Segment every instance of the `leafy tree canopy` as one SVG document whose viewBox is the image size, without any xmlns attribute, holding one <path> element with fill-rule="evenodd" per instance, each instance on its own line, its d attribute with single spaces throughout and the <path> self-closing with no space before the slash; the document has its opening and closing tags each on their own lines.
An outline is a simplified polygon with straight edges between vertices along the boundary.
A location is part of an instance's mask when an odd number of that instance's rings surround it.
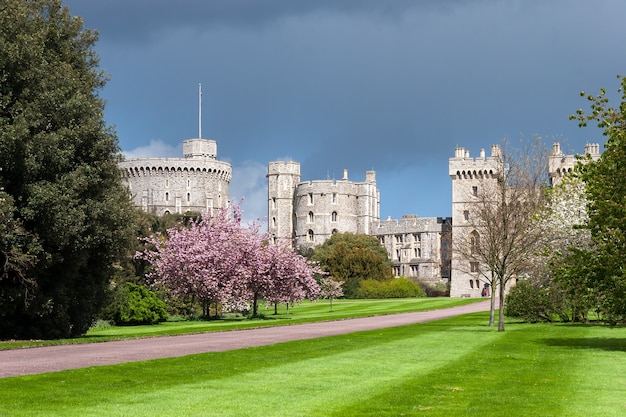
<svg viewBox="0 0 626 417">
<path fill-rule="evenodd" d="M 321 245 L 315 248 L 312 258 L 320 263 L 321 268 L 336 280 L 344 282 L 344 295 L 348 298 L 356 297 L 360 281 L 365 280 L 387 280 L 393 278 L 391 263 L 385 248 L 381 246 L 377 238 L 366 235 L 347 233 L 338 233 L 333 235 Z"/>
<path fill-rule="evenodd" d="M 107 82 L 93 47 L 98 35 L 82 28 L 82 19 L 72 16 L 59 0 L 4 0 L 0 6 L 0 168 L 0 182 L 11 199 L 10 214 L 3 211 L 19 228 L 15 230 L 40 246 L 41 251 L 25 253 L 36 256 L 35 261 L 24 264 L 21 272 L 9 269 L 0 279 L 0 338 L 53 338 L 79 335 L 87 330 L 101 306 L 113 265 L 127 250 L 132 231 L 134 212 L 126 191 L 120 183 L 117 163 L 120 156 L 116 135 L 103 121 L 104 104 L 97 93 Z M 13 246 L 15 250 L 23 252 L 23 247 Z"/>
<path fill-rule="evenodd" d="M 587 281 L 589 289 L 595 293 L 598 301 L 597 309 L 610 322 L 626 319 L 626 259 L 624 255 L 626 248 L 626 182 L 622 180 L 626 175 L 626 78 L 618 76 L 620 80 L 622 99 L 618 108 L 611 107 L 604 88 L 596 96 L 582 92 L 581 96 L 586 97 L 590 104 L 591 110 L 589 114 L 580 109 L 570 118 L 578 120 L 580 126 L 586 126 L 588 122 L 596 122 L 607 138 L 602 155 L 598 161 L 586 163 L 581 167 L 582 178 L 586 185 L 588 204 L 588 226 L 592 239 L 593 249 L 579 252 L 580 260 L 571 262 L 572 267 L 582 279 Z M 585 264 L 584 268 L 578 267 Z"/>
</svg>

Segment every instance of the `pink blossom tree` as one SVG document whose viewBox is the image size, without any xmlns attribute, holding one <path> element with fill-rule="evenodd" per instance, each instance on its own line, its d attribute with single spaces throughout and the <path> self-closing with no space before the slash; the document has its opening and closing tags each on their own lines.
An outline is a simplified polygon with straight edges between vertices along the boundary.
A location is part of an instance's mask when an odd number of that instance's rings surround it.
<svg viewBox="0 0 626 417">
<path fill-rule="evenodd" d="M 220 305 L 231 310 L 247 310 L 252 303 L 252 317 L 258 316 L 258 304 L 261 299 L 273 303 L 292 303 L 307 298 L 314 299 L 319 293 L 319 287 L 314 278 L 315 273 L 321 272 L 317 266 L 296 253 L 291 246 L 286 244 L 269 245 L 267 234 L 260 232 L 261 224 L 256 222 L 244 227 L 241 220 L 241 210 L 235 205 L 228 209 L 223 209 L 213 214 L 205 213 L 199 222 L 191 222 L 188 228 L 180 226 L 167 230 L 167 236 L 154 236 L 146 240 L 155 247 L 136 255 L 152 263 L 153 271 L 150 275 L 155 285 L 162 285 L 176 295 L 190 296 L 208 305 Z"/>
</svg>

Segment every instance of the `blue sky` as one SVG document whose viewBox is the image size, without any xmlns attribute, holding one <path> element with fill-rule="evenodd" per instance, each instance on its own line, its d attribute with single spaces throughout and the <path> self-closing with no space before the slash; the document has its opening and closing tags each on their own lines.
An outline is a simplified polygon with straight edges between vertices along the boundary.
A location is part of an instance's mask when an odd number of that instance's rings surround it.
<svg viewBox="0 0 626 417">
<path fill-rule="evenodd" d="M 269 161 L 285 158 L 301 162 L 302 180 L 341 178 L 345 167 L 351 180 L 364 180 L 366 170 L 375 170 L 381 195 L 381 218 L 415 214 L 424 217 L 451 215 L 451 189 L 447 163 L 457 145 L 469 149 L 473 157 L 493 143 L 540 135 L 549 145 L 558 140 L 566 151 L 581 152 L 586 142 L 605 142 L 597 128 L 580 129 L 567 116 L 588 104 L 578 95 L 581 90 L 595 93 L 604 86 L 613 100 L 619 99 L 617 74 L 625 74 L 626 2 L 617 0 L 238 0 L 65 0 L 72 14 L 83 17 L 85 27 L 98 30 L 101 38 L 95 46 L 110 80 L 101 94 L 107 101 L 105 120 L 116 128 L 122 149 L 128 157 L 155 156 L 182 157 L 182 140 L 198 136 L 198 84 L 202 82 L 202 137 L 218 141 L 218 159 L 232 163 L 231 199 L 243 198 L 247 218 L 266 217 L 266 168 Z"/>
</svg>

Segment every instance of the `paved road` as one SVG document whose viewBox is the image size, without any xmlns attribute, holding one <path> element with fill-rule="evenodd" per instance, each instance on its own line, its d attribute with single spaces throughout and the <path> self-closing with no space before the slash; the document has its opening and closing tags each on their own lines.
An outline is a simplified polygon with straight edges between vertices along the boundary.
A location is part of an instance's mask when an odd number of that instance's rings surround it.
<svg viewBox="0 0 626 417">
<path fill-rule="evenodd" d="M 86 367 L 107 365 L 153 359 L 184 356 L 192 354 L 223 351 L 271 344 L 288 341 L 309 339 L 375 329 L 399 326 L 442 319 L 464 314 L 489 310 L 489 301 L 483 301 L 462 306 L 422 312 L 394 314 L 390 315 L 316 323 L 271 327 L 254 329 L 149 338 L 96 343 L 42 347 L 0 351 L 0 378 L 23 375 L 51 372 Z"/>
</svg>

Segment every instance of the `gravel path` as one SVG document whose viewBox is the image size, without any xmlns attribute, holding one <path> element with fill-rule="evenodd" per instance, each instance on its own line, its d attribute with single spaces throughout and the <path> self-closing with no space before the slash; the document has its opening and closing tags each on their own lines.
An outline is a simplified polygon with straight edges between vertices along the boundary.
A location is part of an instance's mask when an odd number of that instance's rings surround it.
<svg viewBox="0 0 626 417">
<path fill-rule="evenodd" d="M 0 378 L 22 375 L 35 374 L 94 366 L 98 366 L 162 358 L 176 357 L 208 352 L 215 352 L 267 345 L 288 341 L 309 339 L 375 329 L 399 326 L 448 318 L 464 314 L 489 310 L 489 300 L 462 306 L 422 312 L 394 314 L 390 315 L 316 323 L 261 328 L 255 329 L 136 339 L 107 342 L 43 347 L 0 351 Z"/>
</svg>

